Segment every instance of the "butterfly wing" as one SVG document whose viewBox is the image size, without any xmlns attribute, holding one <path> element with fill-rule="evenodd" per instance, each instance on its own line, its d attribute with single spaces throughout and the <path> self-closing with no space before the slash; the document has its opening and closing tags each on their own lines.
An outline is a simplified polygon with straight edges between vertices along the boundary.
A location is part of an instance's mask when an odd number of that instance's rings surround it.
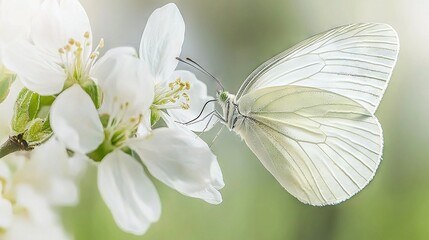
<svg viewBox="0 0 429 240">
<path fill-rule="evenodd" d="M 276 56 L 260 66 L 247 78 L 238 92 L 237 99 L 256 89 L 273 86 L 294 85 L 313 87 L 334 92 L 352 99 L 359 103 L 372 113 L 376 110 L 389 80 L 398 55 L 399 45 L 397 34 L 393 28 L 385 24 L 368 23 L 366 24 L 354 24 L 336 28 L 307 39 L 294 47 Z"/>
<path fill-rule="evenodd" d="M 365 108 L 358 103 L 348 98 L 332 92 L 321 89 L 296 86 L 278 86 L 256 90 L 243 96 L 238 102 L 240 114 L 237 120 L 237 124 L 234 130 L 238 133 L 263 164 L 285 189 L 301 201 L 308 204 L 321 206 L 328 204 L 336 204 L 349 198 L 366 186 L 373 177 L 381 160 L 382 150 L 382 130 L 376 118 Z"/>
</svg>

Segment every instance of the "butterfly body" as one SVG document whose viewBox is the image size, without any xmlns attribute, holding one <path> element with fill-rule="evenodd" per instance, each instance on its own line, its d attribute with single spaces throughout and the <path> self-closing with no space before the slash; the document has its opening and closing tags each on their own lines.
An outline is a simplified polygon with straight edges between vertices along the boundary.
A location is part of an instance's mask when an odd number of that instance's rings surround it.
<svg viewBox="0 0 429 240">
<path fill-rule="evenodd" d="M 217 99 L 219 104 L 222 108 L 223 117 L 222 118 L 222 123 L 226 126 L 227 126 L 229 130 L 234 130 L 235 126 L 236 126 L 237 122 L 241 116 L 240 115 L 236 101 L 236 96 L 227 92 L 223 91 L 224 92 L 219 92 L 218 95 Z"/>
<path fill-rule="evenodd" d="M 372 180 L 382 158 L 383 139 L 381 126 L 374 115 L 386 88 L 398 55 L 399 44 L 396 32 L 386 24 L 368 23 L 370 24 L 353 24 L 336 28 L 315 36 L 276 56 L 260 66 L 246 79 L 236 95 L 224 91 L 218 93 L 218 102 L 222 108 L 223 116 L 218 116 L 227 127 L 240 135 L 264 166 L 287 191 L 304 203 L 319 206 L 338 203 L 346 200 L 361 190 Z"/>
</svg>

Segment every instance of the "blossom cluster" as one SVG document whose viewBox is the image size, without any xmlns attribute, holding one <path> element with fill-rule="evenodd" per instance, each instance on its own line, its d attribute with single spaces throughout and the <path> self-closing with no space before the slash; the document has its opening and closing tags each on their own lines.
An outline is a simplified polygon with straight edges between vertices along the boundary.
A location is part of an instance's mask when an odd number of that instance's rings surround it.
<svg viewBox="0 0 429 240">
<path fill-rule="evenodd" d="M 78 0 L 0 0 L 0 117 L 0 138 L 4 143 L 0 150 L 0 173 L 2 194 L 0 198 L 0 227 L 5 234 L 13 233 L 15 219 L 19 219 L 19 208 L 25 207 L 27 212 L 36 219 L 42 208 L 52 216 L 50 224 L 55 224 L 63 238 L 57 236 L 52 239 L 67 239 L 54 211 L 54 207 L 77 203 L 76 179 L 88 162 L 97 166 L 97 182 L 100 193 L 118 226 L 124 231 L 134 234 L 144 234 L 150 225 L 160 219 L 161 205 L 158 194 L 147 172 L 163 183 L 187 196 L 198 198 L 212 204 L 218 204 L 223 200 L 218 190 L 224 186 L 222 174 L 216 157 L 205 142 L 194 133 L 211 128 L 210 122 L 201 121 L 188 125 L 180 124 L 196 117 L 209 99 L 205 84 L 189 71 L 176 70 L 184 39 L 185 25 L 180 12 L 175 4 L 168 4 L 154 11 L 147 21 L 142 37 L 139 50 L 125 46 L 105 50 L 104 38 L 95 42 L 87 14 Z M 202 113 L 208 113 L 215 110 L 208 105 Z M 29 206 L 38 203 L 45 208 Z"/>
</svg>

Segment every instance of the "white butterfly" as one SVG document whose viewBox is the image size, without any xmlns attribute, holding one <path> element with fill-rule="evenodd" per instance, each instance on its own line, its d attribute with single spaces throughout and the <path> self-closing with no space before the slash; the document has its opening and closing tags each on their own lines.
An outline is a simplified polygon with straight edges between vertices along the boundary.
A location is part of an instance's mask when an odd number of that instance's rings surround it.
<svg viewBox="0 0 429 240">
<path fill-rule="evenodd" d="M 349 198 L 366 186 L 373 177 L 381 160 L 383 144 L 382 129 L 374 114 L 385 91 L 398 55 L 399 45 L 397 34 L 389 25 L 368 23 L 348 25 L 336 28 L 310 38 L 264 63 L 247 78 L 236 95 L 223 91 L 218 92 L 217 100 L 223 108 L 223 116 L 217 115 L 228 128 L 239 134 L 262 163 L 285 189 L 302 202 L 319 206 L 339 203 Z"/>
</svg>

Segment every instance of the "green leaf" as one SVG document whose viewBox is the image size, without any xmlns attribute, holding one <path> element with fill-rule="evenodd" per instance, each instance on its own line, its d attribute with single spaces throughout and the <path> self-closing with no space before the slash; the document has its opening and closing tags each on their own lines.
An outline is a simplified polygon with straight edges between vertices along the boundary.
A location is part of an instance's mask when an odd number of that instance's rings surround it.
<svg viewBox="0 0 429 240">
<path fill-rule="evenodd" d="M 19 94 L 17 100 L 15 104 L 14 114 L 12 120 L 12 128 L 15 132 L 22 133 L 26 130 L 27 126 L 30 122 L 36 118 L 39 112 L 41 103 L 41 96 L 36 93 L 24 88 Z"/>
<path fill-rule="evenodd" d="M 0 74 L 0 103 L 2 103 L 7 97 L 10 91 L 11 86 L 14 81 L 16 77 L 16 75 L 14 74 L 8 73 L 4 71 L 3 70 Z"/>
<path fill-rule="evenodd" d="M 15 103 L 14 116 L 13 114 L 11 125 L 14 132 L 18 134 L 16 139 L 21 143 L 25 143 L 26 148 L 21 149 L 23 150 L 30 150 L 36 146 L 48 140 L 52 136 L 53 132 L 50 126 L 49 117 L 50 108 L 55 99 L 55 96 L 42 96 L 25 88 L 23 88 L 19 94 Z"/>
</svg>

